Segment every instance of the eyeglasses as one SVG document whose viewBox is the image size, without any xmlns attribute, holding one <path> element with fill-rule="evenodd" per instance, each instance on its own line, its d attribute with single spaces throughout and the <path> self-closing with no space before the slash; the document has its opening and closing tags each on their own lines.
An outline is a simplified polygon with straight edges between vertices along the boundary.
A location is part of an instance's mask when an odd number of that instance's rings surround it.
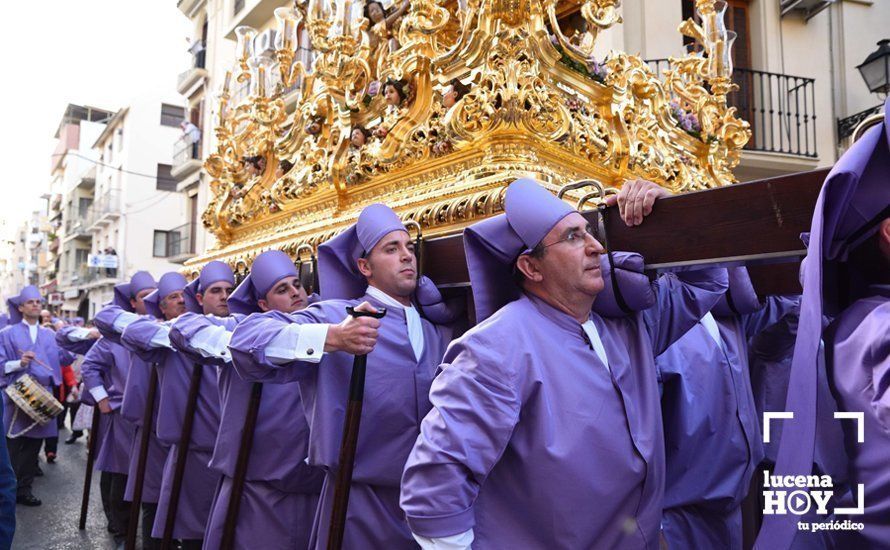
<svg viewBox="0 0 890 550">
<path fill-rule="evenodd" d="M 586 238 L 588 235 L 602 244 L 602 239 L 599 238 L 596 230 L 588 223 L 583 230 L 575 229 L 571 230 L 565 237 L 552 243 L 546 245 L 542 245 L 542 248 L 546 248 L 565 242 L 574 248 L 579 248 L 586 244 Z"/>
</svg>

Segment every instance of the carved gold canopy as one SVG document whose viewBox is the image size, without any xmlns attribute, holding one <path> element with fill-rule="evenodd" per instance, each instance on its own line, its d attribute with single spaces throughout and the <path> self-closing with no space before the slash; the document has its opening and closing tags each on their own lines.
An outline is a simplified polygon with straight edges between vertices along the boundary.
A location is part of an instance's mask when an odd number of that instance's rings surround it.
<svg viewBox="0 0 890 550">
<path fill-rule="evenodd" d="M 365 205 L 382 201 L 422 227 L 425 236 L 452 232 L 501 210 L 504 186 L 517 177 L 531 176 L 555 189 L 573 180 L 594 178 L 607 187 L 620 187 L 627 178 L 642 177 L 679 192 L 729 184 L 751 131 L 726 102 L 731 89 L 731 32 L 724 28 L 720 1 L 698 0 L 699 22 L 686 21 L 679 30 L 697 41 L 697 52 L 672 60 L 660 79 L 640 57 L 614 51 L 599 60 L 592 55 L 599 32 L 621 23 L 618 0 L 398 0 L 386 9 L 378 2 L 312 0 L 276 11 L 279 27 L 274 55 L 252 53 L 253 29 L 238 28 L 238 58 L 218 101 L 217 150 L 204 162 L 213 195 L 202 221 L 218 240 L 218 246 L 187 264 L 194 270 L 213 258 L 247 266 L 259 252 L 277 247 L 295 255 L 300 245 L 316 246 L 351 224 Z M 309 66 L 300 59 L 300 28 L 309 36 L 313 58 Z"/>
</svg>

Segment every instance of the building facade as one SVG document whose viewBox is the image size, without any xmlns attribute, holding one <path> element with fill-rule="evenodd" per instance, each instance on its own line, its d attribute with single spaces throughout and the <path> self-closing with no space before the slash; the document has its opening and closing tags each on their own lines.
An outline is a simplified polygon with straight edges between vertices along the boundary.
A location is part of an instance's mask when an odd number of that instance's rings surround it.
<svg viewBox="0 0 890 550">
<path fill-rule="evenodd" d="M 117 112 L 70 104 L 57 132 L 58 145 L 52 157 L 50 192 L 47 196 L 48 222 L 44 293 L 61 293 L 62 302 L 57 309 L 62 314 L 91 318 L 112 296 L 113 286 L 143 268 L 157 275 L 181 267 L 173 261 L 184 261 L 182 242 L 190 237 L 185 228 L 185 204 L 171 173 L 173 161 L 169 145 L 182 133 L 181 125 L 185 112 L 176 97 L 164 99 L 141 100 Z"/>
</svg>

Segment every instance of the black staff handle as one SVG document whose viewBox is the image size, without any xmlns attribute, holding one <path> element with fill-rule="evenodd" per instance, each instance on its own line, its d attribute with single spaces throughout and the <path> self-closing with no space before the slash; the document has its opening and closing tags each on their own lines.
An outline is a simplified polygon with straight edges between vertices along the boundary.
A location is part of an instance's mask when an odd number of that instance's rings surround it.
<svg viewBox="0 0 890 550">
<path fill-rule="evenodd" d="M 198 395 L 202 376 L 203 365 L 199 363 L 194 363 L 192 373 L 180 439 L 177 450 L 177 457 L 171 489 L 170 501 L 168 505 L 163 536 L 161 543 L 161 550 L 171 550 L 172 546 L 174 528 L 185 469 L 186 460 L 193 427 Z"/>
<path fill-rule="evenodd" d="M 367 361 L 367 355 L 355 356 L 350 383 L 349 394 L 343 431 L 343 435 L 339 457 L 339 466 L 336 476 L 327 550 L 341 550 L 344 535 L 350 489 L 360 426 Z M 351 307 L 347 307 L 347 313 L 355 318 L 362 317 L 373 317 L 379 319 L 385 317 L 386 309 L 381 307 L 377 313 L 358 311 Z"/>
<path fill-rule="evenodd" d="M 93 469 L 95 458 L 98 439 L 100 437 L 99 430 L 100 419 L 102 414 L 97 405 L 94 408 L 89 437 L 87 462 L 84 480 L 84 484 L 79 522 L 79 530 L 84 530 L 86 526 L 86 522 L 89 503 Z"/>
<path fill-rule="evenodd" d="M 154 428 L 153 424 L 154 404 L 158 382 L 157 366 L 153 364 L 149 366 L 150 374 L 146 402 L 143 415 L 143 420 L 140 435 L 140 444 L 132 502 L 131 502 L 126 544 L 126 550 L 136 550 L 137 531 L 140 517 L 140 512 L 151 432 Z M 152 527 L 143 525 L 143 530 Z"/>
<path fill-rule="evenodd" d="M 234 547 L 235 534 L 241 499 L 246 478 L 247 470 L 262 396 L 263 384 L 256 382 L 251 385 L 251 393 L 245 418 L 245 422 L 235 467 L 230 499 L 227 510 L 222 539 L 220 546 L 220 550 L 230 550 Z"/>
</svg>

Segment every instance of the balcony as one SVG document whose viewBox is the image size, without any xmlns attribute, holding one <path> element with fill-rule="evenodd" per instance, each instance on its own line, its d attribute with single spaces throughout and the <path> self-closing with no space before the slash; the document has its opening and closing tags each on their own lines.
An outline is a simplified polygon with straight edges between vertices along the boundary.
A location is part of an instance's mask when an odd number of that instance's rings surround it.
<svg viewBox="0 0 890 550">
<path fill-rule="evenodd" d="M 230 5 L 232 6 L 231 17 L 225 38 L 230 39 L 235 39 L 234 29 L 241 25 L 248 25 L 258 29 L 263 27 L 268 22 L 273 19 L 275 9 L 282 6 L 293 5 L 293 0 L 236 0 Z"/>
<path fill-rule="evenodd" d="M 177 263 L 181 264 L 196 255 L 195 243 L 197 227 L 195 222 L 189 222 L 166 232 L 166 243 L 163 257 L 172 263 Z"/>
<path fill-rule="evenodd" d="M 755 70 L 735 68 L 732 81 L 739 86 L 739 90 L 728 95 L 729 105 L 736 107 L 738 116 L 751 124 L 752 137 L 745 147 L 746 151 L 773 153 L 814 160 L 818 157 L 816 144 L 815 79 Z M 664 59 L 646 61 L 660 78 L 670 64 Z"/>
<path fill-rule="evenodd" d="M 103 195 L 95 199 L 87 217 L 87 221 L 86 226 L 89 231 L 94 232 L 109 224 L 114 220 L 120 217 L 121 213 L 120 196 L 118 190 L 112 190 L 107 192 Z"/>
<path fill-rule="evenodd" d="M 187 17 L 191 19 L 195 17 L 198 9 L 199 9 L 205 5 L 205 0 L 178 0 L 177 4 L 177 8 Z"/>
<path fill-rule="evenodd" d="M 834 3 L 836 0 L 781 0 L 780 7 L 782 17 L 794 13 L 798 13 L 804 17 L 807 21 L 814 16 Z"/>
<path fill-rule="evenodd" d="M 177 180 L 181 181 L 201 168 L 202 164 L 200 153 L 201 148 L 201 144 L 200 140 L 193 143 L 189 135 L 183 135 L 174 143 L 173 162 L 170 173 Z"/>
<path fill-rule="evenodd" d="M 91 234 L 88 229 L 89 210 L 77 212 L 76 217 L 68 217 L 65 221 L 65 228 L 64 243 L 74 239 L 88 240 L 91 238 Z"/>
<path fill-rule="evenodd" d="M 87 170 L 78 177 L 74 182 L 73 189 L 80 188 L 84 190 L 92 190 L 95 185 L 97 171 L 95 163 L 93 164 L 90 169 Z"/>
<path fill-rule="evenodd" d="M 202 46 L 201 50 L 192 54 L 193 61 L 191 67 L 178 75 L 177 86 L 177 93 L 184 95 L 196 84 L 200 81 L 207 78 L 208 74 L 205 63 L 206 51 Z"/>
</svg>

